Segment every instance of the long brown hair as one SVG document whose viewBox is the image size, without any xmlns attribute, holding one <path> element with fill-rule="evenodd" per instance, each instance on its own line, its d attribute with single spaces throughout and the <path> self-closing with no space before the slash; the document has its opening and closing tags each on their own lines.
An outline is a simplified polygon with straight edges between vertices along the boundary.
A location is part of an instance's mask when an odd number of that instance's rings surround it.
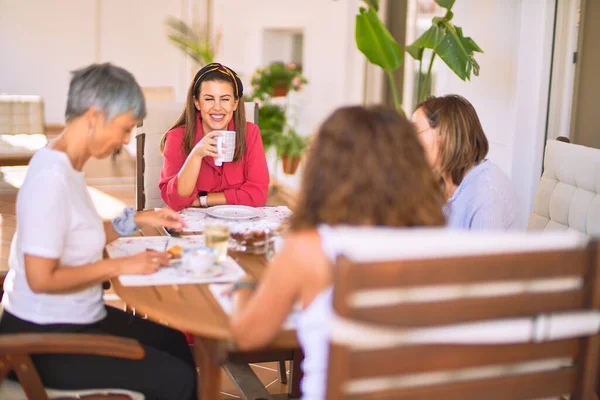
<svg viewBox="0 0 600 400">
<path fill-rule="evenodd" d="M 238 105 L 233 114 L 233 118 L 236 134 L 236 147 L 234 155 L 233 162 L 241 160 L 245 153 L 246 149 L 246 121 L 242 82 L 234 71 L 227 67 L 218 63 L 213 63 L 205 66 L 197 72 L 189 87 L 186 102 L 186 106 L 179 117 L 170 129 L 171 130 L 180 126 L 185 125 L 185 131 L 182 146 L 182 150 L 186 156 L 190 154 L 195 144 L 197 117 L 198 111 L 194 103 L 194 98 L 198 101 L 202 82 L 211 81 L 219 81 L 231 84 L 233 91 L 235 100 L 238 100 Z M 168 132 L 166 132 L 161 139 L 160 149 L 163 153 L 166 143 Z"/>
<path fill-rule="evenodd" d="M 338 109 L 326 119 L 310 147 L 302 182 L 298 204 L 290 222 L 291 231 L 314 228 L 321 224 L 404 226 L 444 225 L 445 220 L 442 212 L 443 198 L 440 187 L 425 159 L 424 151 L 419 142 L 414 126 L 394 110 L 382 106 L 368 107 L 355 106 Z"/>
<path fill-rule="evenodd" d="M 440 163 L 438 174 L 443 175 L 448 174 L 455 185 L 460 185 L 466 172 L 474 165 L 485 159 L 489 149 L 489 145 L 476 111 L 470 102 L 460 95 L 447 95 L 440 97 L 429 97 L 415 108 L 421 109 L 433 129 L 439 128 L 440 141 L 438 158 Z"/>
</svg>

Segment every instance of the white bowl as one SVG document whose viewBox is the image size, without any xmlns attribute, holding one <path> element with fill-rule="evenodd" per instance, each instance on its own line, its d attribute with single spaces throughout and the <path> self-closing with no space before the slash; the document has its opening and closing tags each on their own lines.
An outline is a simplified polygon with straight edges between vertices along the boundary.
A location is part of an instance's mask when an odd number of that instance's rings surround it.
<svg viewBox="0 0 600 400">
<path fill-rule="evenodd" d="M 196 270 L 205 270 L 213 266 L 216 260 L 217 255 L 214 249 L 206 247 L 193 247 L 191 248 L 187 248 L 183 251 L 182 258 L 182 263 L 184 267 Z"/>
</svg>

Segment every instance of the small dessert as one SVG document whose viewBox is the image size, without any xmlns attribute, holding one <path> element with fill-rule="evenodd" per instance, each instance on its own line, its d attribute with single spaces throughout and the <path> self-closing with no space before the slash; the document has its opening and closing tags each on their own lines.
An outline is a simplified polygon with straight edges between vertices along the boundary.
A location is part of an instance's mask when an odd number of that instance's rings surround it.
<svg viewBox="0 0 600 400">
<path fill-rule="evenodd" d="M 181 258 L 184 249 L 183 247 L 179 245 L 174 245 L 176 246 L 173 246 L 167 250 L 167 254 L 168 252 L 174 260 L 175 259 Z"/>
<path fill-rule="evenodd" d="M 238 242 L 236 243 L 246 246 L 251 246 L 264 245 L 266 237 L 266 231 L 248 231 L 246 232 L 232 232 L 231 235 L 232 238 Z"/>
</svg>

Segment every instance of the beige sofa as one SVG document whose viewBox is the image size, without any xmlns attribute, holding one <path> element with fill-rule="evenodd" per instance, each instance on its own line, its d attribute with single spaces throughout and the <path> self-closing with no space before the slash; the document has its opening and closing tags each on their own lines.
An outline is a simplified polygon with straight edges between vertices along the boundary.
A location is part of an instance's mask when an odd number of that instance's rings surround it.
<svg viewBox="0 0 600 400">
<path fill-rule="evenodd" d="M 544 170 L 537 191 L 534 202 L 533 212 L 528 225 L 528 230 L 559 230 L 576 232 L 583 236 L 595 236 L 600 235 L 600 150 L 583 146 L 548 139 L 544 161 Z"/>
</svg>

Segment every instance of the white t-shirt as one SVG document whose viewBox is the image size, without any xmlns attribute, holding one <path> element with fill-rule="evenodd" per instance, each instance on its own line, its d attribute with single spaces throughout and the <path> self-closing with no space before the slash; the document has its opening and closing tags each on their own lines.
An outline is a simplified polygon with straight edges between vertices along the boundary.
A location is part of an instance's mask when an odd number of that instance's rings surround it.
<svg viewBox="0 0 600 400">
<path fill-rule="evenodd" d="M 99 284 L 74 293 L 58 294 L 35 293 L 30 290 L 25 273 L 24 254 L 57 259 L 61 267 L 74 268 L 95 262 L 101 259 L 106 240 L 102 220 L 95 208 L 88 191 L 83 173 L 74 169 L 66 153 L 48 148 L 38 150 L 32 158 L 23 184 L 18 193 L 16 209 L 17 219 L 17 229 L 12 241 L 9 259 L 10 269 L 5 281 L 2 303 L 5 310 L 21 319 L 39 324 L 54 324 L 59 323 L 86 324 L 95 323 L 106 316 L 102 295 L 102 286 Z"/>
</svg>

